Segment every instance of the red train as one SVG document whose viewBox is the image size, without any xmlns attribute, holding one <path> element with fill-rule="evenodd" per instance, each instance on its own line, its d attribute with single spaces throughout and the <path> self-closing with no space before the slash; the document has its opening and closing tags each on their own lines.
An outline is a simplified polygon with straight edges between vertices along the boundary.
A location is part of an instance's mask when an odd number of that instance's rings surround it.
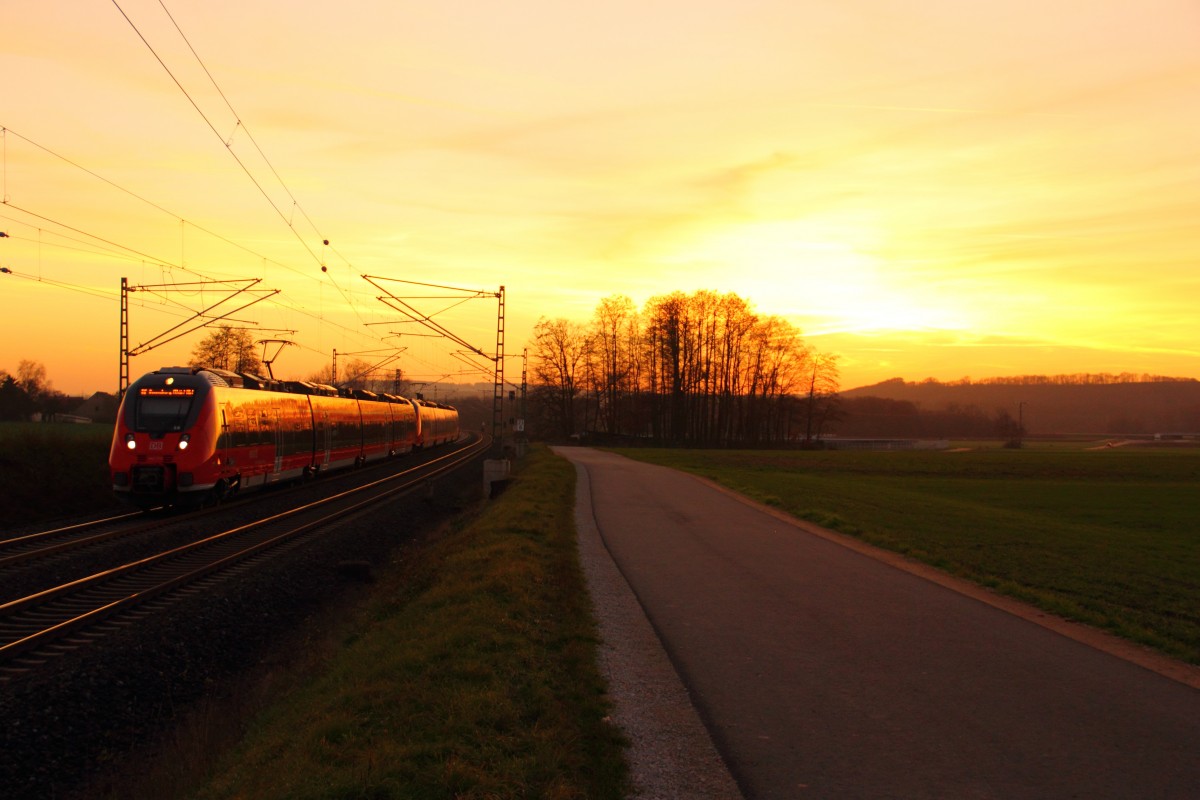
<svg viewBox="0 0 1200 800">
<path fill-rule="evenodd" d="M 165 505 L 199 506 L 237 492 L 285 481 L 310 478 L 325 470 L 356 465 L 455 440 L 459 435 L 458 413 L 453 407 L 391 395 L 299 382 L 274 381 L 224 370 L 170 367 L 147 374 L 132 384 L 121 402 L 109 458 L 113 489 L 118 495 L 143 508 Z"/>
</svg>

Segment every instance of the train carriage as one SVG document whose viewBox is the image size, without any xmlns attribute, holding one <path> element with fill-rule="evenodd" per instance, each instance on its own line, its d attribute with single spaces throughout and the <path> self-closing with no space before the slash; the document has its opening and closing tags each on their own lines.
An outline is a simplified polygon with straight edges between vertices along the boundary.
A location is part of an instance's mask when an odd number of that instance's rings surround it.
<svg viewBox="0 0 1200 800">
<path fill-rule="evenodd" d="M 303 382 L 280 382 L 222 370 L 171 367 L 145 375 L 128 388 L 119 411 L 109 459 L 114 492 L 144 508 L 167 504 L 196 505 L 240 490 L 314 476 L 320 471 L 352 466 L 408 452 L 422 445 L 421 432 L 423 417 L 415 402 L 398 396 L 344 390 Z M 453 413 L 453 437 L 447 436 L 445 423 L 430 421 L 431 445 L 457 437 L 457 411 L 441 408 L 441 418 Z"/>
<path fill-rule="evenodd" d="M 384 394 L 380 397 L 388 402 L 388 407 L 391 418 L 390 425 L 390 431 L 392 446 L 392 455 L 401 455 L 409 453 L 417 446 L 417 418 L 415 406 L 406 398 L 396 395 Z"/>
<path fill-rule="evenodd" d="M 412 401 L 418 419 L 417 434 L 417 447 L 432 447 L 455 440 L 459 434 L 458 411 L 452 407 L 420 399 Z"/>
</svg>

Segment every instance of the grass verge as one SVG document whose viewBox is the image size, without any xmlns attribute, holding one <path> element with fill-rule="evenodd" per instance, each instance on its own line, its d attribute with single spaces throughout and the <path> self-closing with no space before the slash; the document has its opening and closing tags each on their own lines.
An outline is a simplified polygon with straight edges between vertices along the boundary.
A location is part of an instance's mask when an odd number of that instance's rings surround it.
<svg viewBox="0 0 1200 800">
<path fill-rule="evenodd" d="M 112 492 L 107 461 L 113 430 L 112 425 L 99 424 L 29 423 L 0 422 L 0 478 L 5 489 L 0 494 L 0 517 L 4 528 L 44 522 L 73 515 L 90 513 L 102 509 L 126 509 Z"/>
<path fill-rule="evenodd" d="M 693 472 L 788 513 L 906 555 L 1063 616 L 1107 630 L 1189 662 L 1200 663 L 1200 503 L 1194 502 L 1200 478 L 1200 452 L 1194 449 L 1100 448 L 1081 443 L 1009 450 L 996 447 L 958 452 L 745 451 L 621 450 L 627 456 Z"/>
<path fill-rule="evenodd" d="M 335 657 L 315 677 L 270 707 L 251 726 L 247 736 L 194 797 L 209 800 L 220 798 L 406 798 L 620 798 L 627 788 L 622 736 L 609 722 L 605 687 L 596 667 L 597 634 L 577 554 L 573 522 L 574 470 L 544 448 L 533 448 L 510 487 L 467 524 L 446 532 L 409 562 L 382 572 L 372 601 L 352 625 Z"/>
</svg>

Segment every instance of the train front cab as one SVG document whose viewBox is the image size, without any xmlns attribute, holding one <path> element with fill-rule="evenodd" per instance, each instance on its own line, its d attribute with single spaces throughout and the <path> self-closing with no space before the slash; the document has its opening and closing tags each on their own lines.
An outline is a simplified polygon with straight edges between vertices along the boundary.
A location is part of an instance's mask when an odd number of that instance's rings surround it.
<svg viewBox="0 0 1200 800">
<path fill-rule="evenodd" d="M 309 399 L 305 396 L 243 387 L 255 378 L 216 369 L 164 368 L 139 379 L 131 386 L 122 403 L 110 456 L 114 492 L 143 508 L 164 505 L 198 506 L 248 488 L 310 475 L 314 469 L 315 440 Z"/>
<path fill-rule="evenodd" d="M 207 463 L 216 449 L 217 427 L 211 384 L 192 375 L 190 369 L 159 370 L 144 377 L 133 384 L 122 399 L 109 456 L 110 471 L 113 489 L 117 495 L 145 509 L 174 502 L 180 492 L 207 491 L 211 486 L 202 470 L 197 475 L 197 466 Z"/>
</svg>

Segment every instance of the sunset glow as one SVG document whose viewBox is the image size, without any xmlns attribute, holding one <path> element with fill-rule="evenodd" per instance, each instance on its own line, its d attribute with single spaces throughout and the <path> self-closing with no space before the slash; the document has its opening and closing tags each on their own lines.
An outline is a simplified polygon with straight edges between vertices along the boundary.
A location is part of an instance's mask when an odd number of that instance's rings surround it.
<svg viewBox="0 0 1200 800">
<path fill-rule="evenodd" d="M 472 380 L 447 344 L 420 337 L 381 301 L 363 274 L 507 293 L 507 350 L 518 353 L 541 315 L 586 321 L 604 296 L 627 294 L 637 305 L 673 290 L 731 292 L 795 324 L 815 349 L 839 354 L 844 388 L 896 377 L 950 379 L 1039 373 L 1130 372 L 1200 377 L 1196 299 L 1200 297 L 1200 103 L 1200 7 L 1188 0 L 980 4 L 943 0 L 918 4 L 701 0 L 588 5 L 526 0 L 494 5 L 417 4 L 363 0 L 336 17 L 327 5 L 271 0 L 121 0 L 117 5 L 50 0 L 7 8 L 0 67 L 5 77 L 0 267 L 0 368 L 13 372 L 21 358 L 43 362 L 56 389 L 74 393 L 116 389 L 120 277 L 142 286 L 201 280 L 257 278 L 280 294 L 234 316 L 263 332 L 297 342 L 277 363 L 289 377 L 304 377 L 340 354 L 398 345 L 404 372 L 432 381 Z M 217 300 L 208 288 L 187 293 L 135 293 L 130 325 L 135 345 Z M 495 298 L 466 302 L 442 321 L 485 351 L 495 345 Z M 185 361 L 200 333 L 136 358 L 133 373 Z"/>
</svg>

